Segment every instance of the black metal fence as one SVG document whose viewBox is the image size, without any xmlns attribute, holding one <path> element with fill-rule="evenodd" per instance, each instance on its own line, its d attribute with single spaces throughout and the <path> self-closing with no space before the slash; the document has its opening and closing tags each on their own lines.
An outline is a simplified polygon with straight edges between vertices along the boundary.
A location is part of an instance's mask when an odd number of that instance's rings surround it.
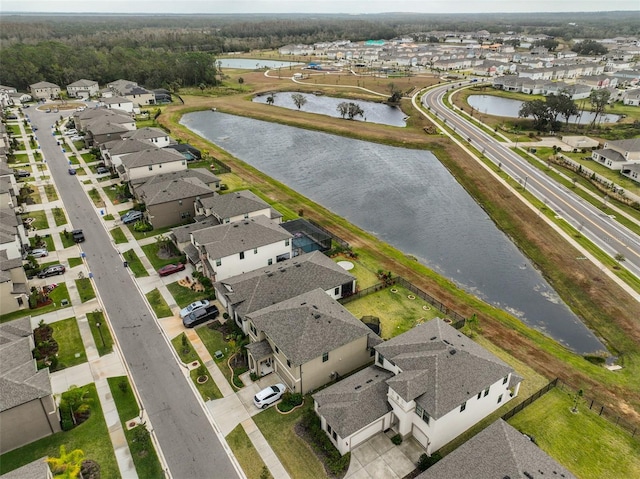
<svg viewBox="0 0 640 479">
<path fill-rule="evenodd" d="M 222 162 L 222 161 L 215 158 L 211 158 L 212 165 L 215 165 L 215 168 L 213 168 L 213 172 L 219 174 L 229 173 L 232 171 L 230 167 L 226 164 Z"/>
<path fill-rule="evenodd" d="M 556 378 L 550 382 L 542 388 L 517 405 L 502 416 L 502 419 L 506 421 L 507 420 L 534 402 L 553 388 L 557 386 L 560 379 Z"/>
<path fill-rule="evenodd" d="M 394 280 L 396 284 L 405 288 L 430 304 L 452 320 L 452 326 L 459 329 L 465 325 L 466 318 L 439 301 L 435 298 L 422 290 L 405 279 L 401 277 L 396 277 Z"/>
<path fill-rule="evenodd" d="M 349 243 L 340 238 L 325 228 L 320 225 L 316 222 L 310 219 L 306 219 L 310 223 L 316 228 L 320 230 L 332 238 L 333 241 L 339 244 L 342 248 L 349 249 L 350 249 L 350 247 Z"/>
<path fill-rule="evenodd" d="M 389 287 L 389 285 L 384 283 L 379 283 L 375 285 L 356 292 L 348 296 L 340 298 L 338 301 L 342 304 L 346 304 L 354 300 L 364 297 L 368 295 Z"/>
</svg>

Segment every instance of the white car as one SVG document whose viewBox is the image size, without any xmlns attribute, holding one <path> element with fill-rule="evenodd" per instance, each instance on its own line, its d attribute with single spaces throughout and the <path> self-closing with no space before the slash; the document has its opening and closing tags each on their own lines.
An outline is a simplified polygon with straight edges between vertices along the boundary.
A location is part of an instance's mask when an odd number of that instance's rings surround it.
<svg viewBox="0 0 640 479">
<path fill-rule="evenodd" d="M 31 255 L 35 258 L 40 258 L 48 256 L 48 250 L 46 249 L 34 249 L 27 255 Z"/>
<path fill-rule="evenodd" d="M 208 307 L 210 303 L 208 300 L 200 300 L 192 303 L 187 306 L 180 311 L 180 317 L 183 319 L 187 316 L 194 311 L 199 309 Z"/>
<path fill-rule="evenodd" d="M 286 391 L 286 386 L 280 383 L 266 388 L 257 393 L 254 397 L 254 403 L 258 408 L 265 409 L 265 408 L 279 400 Z"/>
</svg>

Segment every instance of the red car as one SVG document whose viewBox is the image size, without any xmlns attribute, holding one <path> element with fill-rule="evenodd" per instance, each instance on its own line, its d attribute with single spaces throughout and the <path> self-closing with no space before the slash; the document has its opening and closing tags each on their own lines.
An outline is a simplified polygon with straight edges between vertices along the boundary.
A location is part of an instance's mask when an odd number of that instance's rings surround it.
<svg viewBox="0 0 640 479">
<path fill-rule="evenodd" d="M 177 263 L 179 264 L 172 264 L 166 265 L 157 271 L 160 276 L 165 276 L 181 271 L 185 270 L 185 265 L 181 263 Z"/>
</svg>

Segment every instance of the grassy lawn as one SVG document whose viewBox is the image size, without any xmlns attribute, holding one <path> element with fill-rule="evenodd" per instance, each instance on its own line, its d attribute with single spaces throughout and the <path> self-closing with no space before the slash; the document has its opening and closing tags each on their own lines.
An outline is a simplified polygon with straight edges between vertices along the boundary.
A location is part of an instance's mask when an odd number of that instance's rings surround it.
<svg viewBox="0 0 640 479">
<path fill-rule="evenodd" d="M 402 287 L 394 286 L 363 297 L 343 305 L 357 318 L 367 315 L 371 315 L 380 318 L 381 338 L 388 339 L 407 331 L 416 325 L 434 318 L 444 315 L 420 298 L 409 299 L 410 292 Z M 392 290 L 398 292 L 393 294 Z"/>
<path fill-rule="evenodd" d="M 96 161 L 96 156 L 91 153 L 82 153 L 81 156 L 86 163 L 90 163 L 94 161 Z"/>
<path fill-rule="evenodd" d="M 49 226 L 46 216 L 45 210 L 39 210 L 35 211 L 31 211 L 22 215 L 23 222 L 27 218 L 32 218 L 35 220 L 30 224 L 38 230 L 46 229 L 50 227 Z"/>
<path fill-rule="evenodd" d="M 85 142 L 82 140 L 78 140 L 80 141 L 74 141 L 73 144 L 77 150 L 81 150 L 85 148 Z"/>
<path fill-rule="evenodd" d="M 65 283 L 58 283 L 58 286 L 49 293 L 49 298 L 52 299 L 53 303 L 39 308 L 22 311 L 17 311 L 1 317 L 0 322 L 4 322 L 9 320 L 14 319 L 28 315 L 35 317 L 39 315 L 66 308 L 71 307 L 71 302 L 69 299 L 69 294 Z M 61 305 L 61 299 L 65 299 L 69 300 L 68 304 L 64 306 Z"/>
<path fill-rule="evenodd" d="M 237 425 L 235 429 L 226 436 L 226 440 L 248 479 L 260 479 L 263 468 L 265 465 L 262 459 L 253 445 L 251 441 L 241 425 Z"/>
<path fill-rule="evenodd" d="M 227 363 L 229 356 L 225 350 L 228 346 L 222 335 L 222 333 L 214 329 L 204 326 L 196 329 L 198 335 L 221 371 L 229 383 L 232 384 L 232 372 Z M 219 359 L 215 358 L 215 351 L 221 351 L 225 353 L 223 358 Z"/>
<path fill-rule="evenodd" d="M 146 294 L 146 297 L 150 304 L 157 317 L 161 318 L 173 316 L 173 313 L 168 305 L 162 296 L 157 288 L 156 288 Z"/>
<path fill-rule="evenodd" d="M 195 301 L 205 299 L 212 299 L 206 293 L 200 292 L 196 292 L 188 288 L 182 286 L 177 282 L 167 284 L 167 288 L 180 308 L 183 308 Z"/>
<path fill-rule="evenodd" d="M 197 378 L 197 370 L 193 369 L 190 373 L 191 379 L 205 401 L 212 399 L 217 399 L 222 398 L 222 395 L 214 382 L 211 378 L 203 384 L 198 384 L 196 380 Z M 203 364 L 200 358 L 189 342 L 189 351 L 185 352 L 182 345 L 182 338 L 186 335 L 183 333 L 172 339 L 173 346 L 182 361 L 187 364 L 197 361 Z"/>
<path fill-rule="evenodd" d="M 104 215 L 103 218 L 105 221 L 109 221 L 114 219 L 113 215 L 111 214 L 106 214 L 108 215 Z"/>
<path fill-rule="evenodd" d="M 79 165 L 80 163 L 78 159 L 75 155 L 72 155 L 68 157 L 69 162 L 74 165 Z"/>
<path fill-rule="evenodd" d="M 65 249 L 75 245 L 75 242 L 72 235 L 70 229 L 69 231 L 65 230 L 61 233 L 59 233 L 63 246 Z M 67 234 L 65 234 L 65 231 L 66 231 Z"/>
<path fill-rule="evenodd" d="M 118 197 L 119 190 L 118 185 L 107 186 L 102 188 L 102 189 L 109 199 L 114 205 L 117 204 L 125 203 L 130 200 L 127 198 Z"/>
<path fill-rule="evenodd" d="M 161 465 L 158 459 L 153 443 L 149 442 L 147 447 L 143 447 L 140 443 L 134 440 L 134 429 L 127 430 L 126 420 L 127 421 L 138 416 L 140 412 L 139 406 L 133 393 L 127 377 L 125 376 L 107 378 L 108 382 L 129 447 L 137 473 L 139 478 L 159 478 L 164 476 Z M 120 389 L 121 382 L 127 385 L 126 389 Z"/>
<path fill-rule="evenodd" d="M 110 233 L 114 240 L 116 244 L 127 243 L 128 241 L 125 235 L 120 227 L 117 227 L 110 231 Z"/>
<path fill-rule="evenodd" d="M 154 237 L 169 232 L 172 228 L 186 224 L 192 223 L 194 221 L 187 221 L 178 225 L 168 226 L 163 228 L 155 229 L 151 231 L 147 232 L 138 232 L 133 230 L 133 224 L 130 225 L 130 230 L 136 240 L 144 239 L 150 237 Z"/>
<path fill-rule="evenodd" d="M 88 420 L 70 431 L 57 433 L 34 442 L 0 456 L 0 474 L 6 473 L 44 456 L 59 457 L 59 446 L 64 444 L 68 452 L 79 448 L 85 453 L 85 459 L 91 459 L 99 463 L 102 478 L 121 478 L 120 474 L 99 399 L 94 383 L 87 386 L 88 396 L 91 400 L 91 414 Z"/>
<path fill-rule="evenodd" d="M 88 194 L 91 199 L 96 207 L 103 207 L 105 206 L 104 202 L 101 197 L 99 192 L 95 187 L 88 191 Z M 79 170 L 78 173 L 79 175 Z"/>
<path fill-rule="evenodd" d="M 97 309 L 96 311 L 87 313 L 86 315 L 94 341 L 100 357 L 113 351 L 113 339 L 110 330 L 105 321 L 103 313 Z M 100 328 L 96 325 L 100 323 Z"/>
<path fill-rule="evenodd" d="M 67 319 L 51 323 L 53 330 L 53 336 L 59 345 L 58 359 L 59 361 L 57 370 L 59 370 L 81 364 L 87 361 L 85 350 L 82 341 L 76 319 L 77 318 L 73 317 Z"/>
<path fill-rule="evenodd" d="M 82 304 L 83 303 L 95 298 L 96 294 L 89 278 L 83 278 L 75 280 L 75 281 Z"/>
<path fill-rule="evenodd" d="M 133 249 L 123 252 L 123 256 L 128 263 L 128 266 L 134 274 L 135 278 L 149 276 L 149 274 L 144 267 L 142 263 Z"/>
<path fill-rule="evenodd" d="M 588 408 L 584 401 L 580 401 L 577 414 L 572 413 L 573 400 L 569 392 L 555 388 L 509 420 L 510 424 L 522 432 L 534 437 L 540 447 L 577 476 L 583 479 L 609 479 L 640 477 L 640 441 Z"/>
<path fill-rule="evenodd" d="M 63 209 L 55 207 L 52 211 L 56 225 L 57 226 L 61 226 L 67 224 L 67 219 Z"/>
<path fill-rule="evenodd" d="M 72 268 L 83 264 L 82 258 L 78 257 L 70 257 L 69 259 L 68 257 L 69 267 Z"/>
<path fill-rule="evenodd" d="M 168 264 L 173 264 L 181 262 L 182 256 L 183 255 L 173 256 L 167 259 L 162 259 L 158 257 L 158 251 L 159 247 L 157 243 L 152 243 L 147 245 L 142 246 L 142 250 L 144 251 L 147 258 L 152 264 L 156 270 Z"/>
<path fill-rule="evenodd" d="M 55 245 L 53 239 L 50 235 L 47 235 L 40 238 L 45 242 L 46 249 L 50 252 L 55 250 Z M 35 247 L 35 236 L 30 238 L 29 237 L 30 245 L 31 247 Z"/>
<path fill-rule="evenodd" d="M 271 407 L 253 417 L 255 422 L 291 477 L 297 479 L 312 479 L 326 476 L 323 466 L 311 450 L 308 444 L 297 435 L 294 428 L 305 410 L 312 408 L 313 402 L 310 397 L 305 397 L 305 406 L 295 410 L 289 414 L 285 415 L 278 413 L 276 407 Z"/>
<path fill-rule="evenodd" d="M 356 288 L 363 289 L 376 285 L 375 284 L 381 283 L 375 272 L 370 269 L 361 261 L 340 255 L 332 258 L 335 262 L 348 261 L 354 265 L 353 269 L 352 269 L 347 272 L 356 277 Z"/>
</svg>

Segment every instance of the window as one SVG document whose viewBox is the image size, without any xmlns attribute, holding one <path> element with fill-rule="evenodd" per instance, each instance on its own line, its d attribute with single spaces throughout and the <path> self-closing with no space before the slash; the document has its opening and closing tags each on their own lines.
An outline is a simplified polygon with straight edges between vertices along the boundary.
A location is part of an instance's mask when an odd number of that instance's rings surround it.
<svg viewBox="0 0 640 479">
<path fill-rule="evenodd" d="M 190 218 L 191 215 L 190 212 L 186 211 L 188 212 L 182 212 L 181 214 L 181 218 L 183 219 Z"/>
<path fill-rule="evenodd" d="M 239 254 L 240 260 L 242 260 L 246 257 L 245 256 L 244 252 L 240 252 Z"/>
<path fill-rule="evenodd" d="M 334 295 L 337 295 L 335 296 L 339 295 L 340 291 L 340 287 L 336 287 L 334 290 Z"/>
<path fill-rule="evenodd" d="M 508 375 L 506 376 L 505 376 L 502 383 L 503 385 L 507 383 L 508 379 Z"/>
<path fill-rule="evenodd" d="M 258 249 L 256 248 L 254 248 L 254 254 L 257 254 L 258 253 Z"/>
<path fill-rule="evenodd" d="M 254 325 L 252 324 L 250 324 L 250 328 L 251 332 L 255 335 L 257 334 L 257 331 Z"/>
<path fill-rule="evenodd" d="M 228 218 L 224 218 L 224 223 L 229 223 L 230 221 L 230 219 Z"/>
<path fill-rule="evenodd" d="M 153 167 L 152 165 L 149 165 L 148 168 L 149 171 L 152 171 Z"/>
<path fill-rule="evenodd" d="M 463 412 L 466 408 L 466 402 L 464 403 L 460 406 L 460 412 Z"/>
<path fill-rule="evenodd" d="M 502 393 L 498 398 L 497 403 L 501 403 L 503 397 Z"/>
<path fill-rule="evenodd" d="M 162 164 L 157 165 L 160 167 L 158 168 L 162 168 Z"/>
<path fill-rule="evenodd" d="M 276 345 L 275 349 L 276 353 L 279 353 L 280 352 L 278 347 Z"/>
<path fill-rule="evenodd" d="M 329 354 L 330 353 L 327 352 L 323 353 L 322 360 L 323 362 L 327 362 L 329 358 Z"/>
<path fill-rule="evenodd" d="M 489 389 L 491 388 L 487 387 L 489 388 L 485 389 L 484 393 L 484 397 L 486 397 L 489 393 Z"/>
<path fill-rule="evenodd" d="M 477 399 L 481 399 L 482 393 L 482 391 L 478 393 L 477 398 Z"/>
<path fill-rule="evenodd" d="M 248 219 L 249 218 L 249 214 L 247 213 L 244 214 L 244 219 Z"/>
<path fill-rule="evenodd" d="M 326 425 L 328 433 L 330 434 L 332 433 L 332 429 L 330 425 L 328 424 Z"/>
<path fill-rule="evenodd" d="M 273 264 L 273 260 L 270 258 L 269 258 L 267 263 L 268 263 L 269 266 Z"/>
<path fill-rule="evenodd" d="M 384 356 L 382 354 L 378 353 L 378 363 L 381 365 L 385 364 L 384 363 Z"/>
<path fill-rule="evenodd" d="M 289 246 L 290 242 L 290 240 L 288 239 L 286 240 L 285 241 L 285 246 Z"/>
<path fill-rule="evenodd" d="M 332 435 L 333 439 L 337 441 L 337 435 L 335 431 L 334 430 Z"/>
<path fill-rule="evenodd" d="M 216 259 L 216 266 L 221 266 L 221 259 Z"/>
</svg>

